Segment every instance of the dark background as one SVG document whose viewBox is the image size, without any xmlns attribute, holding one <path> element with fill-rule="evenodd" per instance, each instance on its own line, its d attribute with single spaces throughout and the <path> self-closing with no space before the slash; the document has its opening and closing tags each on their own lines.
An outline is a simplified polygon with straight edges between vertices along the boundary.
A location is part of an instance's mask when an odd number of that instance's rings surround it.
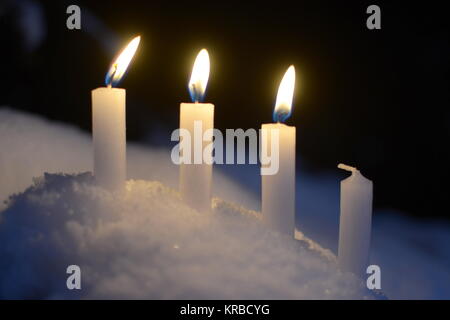
<svg viewBox="0 0 450 320">
<path fill-rule="evenodd" d="M 0 4 L 1 71 L 0 104 L 43 115 L 49 118 L 73 124 L 87 131 L 91 130 L 90 90 L 103 85 L 104 76 L 114 56 L 136 34 L 142 35 L 141 45 L 126 77 L 119 86 L 127 89 L 127 140 L 149 144 L 170 145 L 169 133 L 178 126 L 179 102 L 189 102 L 187 84 L 195 56 L 201 48 L 208 48 L 211 60 L 211 72 L 206 101 L 216 104 L 215 123 L 217 128 L 258 128 L 262 122 L 270 122 L 279 82 L 288 66 L 294 64 L 298 74 L 292 117 L 286 122 L 297 127 L 298 157 L 307 170 L 318 172 L 336 170 L 337 163 L 342 162 L 356 166 L 375 183 L 375 206 L 379 208 L 396 208 L 422 217 L 450 216 L 448 207 L 450 115 L 449 102 L 449 25 L 448 12 L 441 2 L 428 1 L 419 5 L 409 1 L 374 2 L 358 1 L 309 1 L 281 2 L 187 1 L 183 2 L 151 1 L 63 1 L 3 0 Z M 366 7 L 374 3 L 381 7 L 382 30 L 367 30 L 366 25 Z M 66 27 L 66 7 L 74 3 L 81 7 L 82 29 L 70 31 Z"/>
</svg>

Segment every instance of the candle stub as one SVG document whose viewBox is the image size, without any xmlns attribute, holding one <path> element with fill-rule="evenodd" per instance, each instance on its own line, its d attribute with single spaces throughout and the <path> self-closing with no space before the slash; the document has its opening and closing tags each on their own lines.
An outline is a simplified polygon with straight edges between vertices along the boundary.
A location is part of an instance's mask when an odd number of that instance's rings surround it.
<svg viewBox="0 0 450 320">
<path fill-rule="evenodd" d="M 351 176 L 341 181 L 340 208 L 339 243 L 338 254 L 338 262 L 341 270 L 351 272 L 360 277 L 364 277 L 369 261 L 369 255 L 371 231 L 372 208 L 373 186 L 372 182 L 363 176 L 356 168 L 339 163 L 338 168 L 352 172 Z"/>
</svg>

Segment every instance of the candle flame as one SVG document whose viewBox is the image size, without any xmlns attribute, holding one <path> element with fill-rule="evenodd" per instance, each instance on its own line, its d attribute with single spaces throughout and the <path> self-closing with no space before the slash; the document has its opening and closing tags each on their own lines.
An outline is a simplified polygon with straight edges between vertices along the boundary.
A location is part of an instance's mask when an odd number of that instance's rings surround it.
<svg viewBox="0 0 450 320">
<path fill-rule="evenodd" d="M 128 66 L 132 59 L 139 45 L 140 41 L 140 35 L 131 40 L 129 43 L 118 56 L 112 64 L 109 70 L 106 75 L 105 80 L 105 84 L 108 86 L 114 86 L 118 84 L 127 70 Z"/>
<path fill-rule="evenodd" d="M 205 93 L 209 77 L 210 67 L 210 62 L 208 53 L 206 49 L 202 49 L 198 54 L 194 63 L 194 64 L 190 80 L 188 85 L 191 98 L 193 102 L 200 102 L 203 100 Z"/>
<path fill-rule="evenodd" d="M 279 87 L 274 110 L 273 115 L 273 120 L 276 122 L 284 122 L 291 115 L 292 107 L 292 103 L 294 91 L 295 83 L 295 69 L 292 64 L 287 70 L 281 82 Z"/>
</svg>

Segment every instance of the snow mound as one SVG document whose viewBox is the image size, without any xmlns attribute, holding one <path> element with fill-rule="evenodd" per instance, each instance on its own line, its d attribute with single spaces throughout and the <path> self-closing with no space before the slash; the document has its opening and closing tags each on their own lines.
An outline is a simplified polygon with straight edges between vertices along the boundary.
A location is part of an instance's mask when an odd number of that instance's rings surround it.
<svg viewBox="0 0 450 320">
<path fill-rule="evenodd" d="M 343 274 L 337 268 L 334 255 L 298 232 L 296 241 L 266 227 L 260 218 L 261 214 L 217 198 L 213 200 L 212 214 L 202 214 L 186 206 L 176 191 L 156 181 L 128 180 L 125 191 L 115 195 L 95 185 L 90 172 L 77 175 L 47 174 L 34 180 L 34 184 L 22 193 L 9 197 L 7 209 L 0 214 L 0 298 L 87 298 L 216 299 L 369 299 L 373 297 L 359 280 L 349 274 Z M 66 268 L 70 265 L 77 265 L 81 268 L 82 290 L 68 290 Z"/>
</svg>

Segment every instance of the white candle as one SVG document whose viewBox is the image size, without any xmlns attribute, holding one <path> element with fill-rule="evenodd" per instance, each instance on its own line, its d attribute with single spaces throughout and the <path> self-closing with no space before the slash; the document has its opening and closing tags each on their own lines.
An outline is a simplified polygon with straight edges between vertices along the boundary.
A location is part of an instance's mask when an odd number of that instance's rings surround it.
<svg viewBox="0 0 450 320">
<path fill-rule="evenodd" d="M 295 229 L 295 190 L 296 172 L 295 168 L 296 132 L 296 128 L 292 126 L 288 126 L 282 123 L 290 116 L 295 82 L 295 69 L 291 65 L 286 72 L 280 84 L 274 111 L 274 124 L 263 124 L 261 135 L 261 155 L 262 195 L 262 214 L 263 218 L 268 224 L 284 234 L 294 237 Z M 275 164 L 264 164 L 264 153 L 268 154 L 272 152 L 272 161 L 278 160 L 278 171 L 268 170 L 268 167 L 276 168 Z"/>
<path fill-rule="evenodd" d="M 140 42 L 140 37 L 135 37 L 128 45 L 117 58 L 113 63 L 106 76 L 105 80 L 107 87 L 98 88 L 92 91 L 92 122 L 93 142 L 94 164 L 94 176 L 97 184 L 111 190 L 121 189 L 124 185 L 126 178 L 126 89 L 111 88 L 118 83 L 124 74 Z"/>
<path fill-rule="evenodd" d="M 342 164 L 338 164 L 339 168 L 352 172 L 351 176 L 341 181 L 340 210 L 339 244 L 338 253 L 338 262 L 341 270 L 351 272 L 358 276 L 362 277 L 366 274 L 366 270 L 369 260 L 369 254 L 371 229 L 373 186 L 372 181 L 367 179 L 355 168 Z"/>
<path fill-rule="evenodd" d="M 206 145 L 210 144 L 212 140 L 212 136 L 204 137 L 205 131 L 213 129 L 214 123 L 214 105 L 207 103 L 199 103 L 204 97 L 209 76 L 209 72 L 210 66 L 208 52 L 204 49 L 199 52 L 195 61 L 189 84 L 189 89 L 193 103 L 181 103 L 180 108 L 180 128 L 188 131 L 191 137 L 191 148 L 188 150 L 182 150 L 181 153 L 186 152 L 190 154 L 181 154 L 182 159 L 189 159 L 190 161 L 185 161 L 180 164 L 180 169 L 179 186 L 181 195 L 184 201 L 190 206 L 201 212 L 209 212 L 211 208 L 212 160 L 212 154 L 203 154 L 203 150 Z"/>
<path fill-rule="evenodd" d="M 109 189 L 117 189 L 124 185 L 126 178 L 126 144 L 125 121 L 125 96 L 126 92 L 124 89 L 103 87 L 92 91 L 92 117 L 93 139 L 94 165 L 94 176 L 98 184 Z"/>
</svg>

